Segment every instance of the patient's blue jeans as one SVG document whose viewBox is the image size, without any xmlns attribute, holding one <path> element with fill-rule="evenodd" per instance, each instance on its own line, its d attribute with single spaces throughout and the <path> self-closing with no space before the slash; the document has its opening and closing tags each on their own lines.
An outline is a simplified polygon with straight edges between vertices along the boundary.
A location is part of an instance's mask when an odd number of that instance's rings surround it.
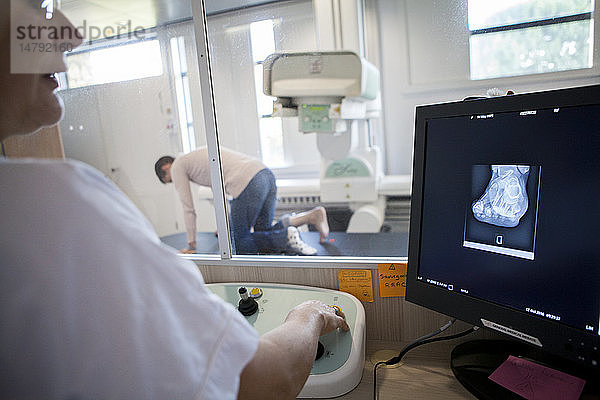
<svg viewBox="0 0 600 400">
<path fill-rule="evenodd" d="M 238 197 L 232 200 L 230 204 L 231 216 L 230 225 L 233 236 L 234 254 L 254 254 L 285 251 L 287 247 L 287 228 L 289 223 L 287 219 L 282 220 L 273 225 L 273 221 L 277 198 L 277 190 L 275 177 L 270 169 L 266 168 L 257 173 Z"/>
</svg>

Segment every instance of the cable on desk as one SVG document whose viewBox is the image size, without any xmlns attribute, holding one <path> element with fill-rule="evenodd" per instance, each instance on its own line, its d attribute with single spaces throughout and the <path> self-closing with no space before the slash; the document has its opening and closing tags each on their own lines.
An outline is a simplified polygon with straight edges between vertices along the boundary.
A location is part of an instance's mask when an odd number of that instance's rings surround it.
<svg viewBox="0 0 600 400">
<path fill-rule="evenodd" d="M 455 334 L 436 338 L 434 337 L 446 330 L 457 320 L 453 319 L 446 324 L 435 331 L 419 338 L 406 346 L 400 351 L 399 355 L 388 360 L 378 362 L 374 365 L 373 372 L 373 400 L 377 400 L 377 368 L 381 365 L 393 365 L 399 363 L 406 353 L 407 353 L 414 348 L 422 345 L 439 341 L 450 340 L 462 337 L 472 333 L 480 327 L 474 326 L 462 332 Z"/>
</svg>

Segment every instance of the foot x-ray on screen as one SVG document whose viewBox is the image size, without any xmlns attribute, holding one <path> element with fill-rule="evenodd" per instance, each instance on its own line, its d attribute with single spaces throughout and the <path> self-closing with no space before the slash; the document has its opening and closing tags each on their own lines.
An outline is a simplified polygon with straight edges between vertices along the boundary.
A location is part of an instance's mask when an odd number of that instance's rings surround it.
<svg viewBox="0 0 600 400">
<path fill-rule="evenodd" d="M 529 173 L 529 166 L 500 165 L 491 165 L 492 177 L 481 198 L 474 202 L 472 208 L 474 216 L 478 221 L 504 227 L 514 227 L 518 225 L 522 216 L 525 214 L 528 208 L 528 199 L 526 189 L 526 184 Z"/>
<path fill-rule="evenodd" d="M 537 221 L 537 210 L 540 167 L 524 165 L 473 165 L 472 170 L 472 185 L 471 200 L 466 211 L 463 246 L 470 248 L 522 258 L 534 259 L 535 237 L 535 225 Z"/>
</svg>

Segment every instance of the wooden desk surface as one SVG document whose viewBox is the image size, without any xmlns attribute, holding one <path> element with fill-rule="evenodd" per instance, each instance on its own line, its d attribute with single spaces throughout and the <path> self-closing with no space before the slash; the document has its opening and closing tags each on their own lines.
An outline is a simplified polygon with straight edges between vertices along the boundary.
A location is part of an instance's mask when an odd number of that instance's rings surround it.
<svg viewBox="0 0 600 400">
<path fill-rule="evenodd" d="M 377 373 L 379 400 L 414 399 L 432 400 L 475 399 L 455 378 L 449 367 L 450 353 L 456 343 L 452 341 L 448 343 L 434 343 L 415 348 L 408 353 L 399 365 L 392 368 L 379 367 Z M 373 354 L 381 350 L 396 350 L 396 355 L 406 343 L 378 341 L 367 341 L 365 365 L 361 382 L 353 391 L 335 399 L 352 400 L 368 400 L 373 399 Z"/>
</svg>

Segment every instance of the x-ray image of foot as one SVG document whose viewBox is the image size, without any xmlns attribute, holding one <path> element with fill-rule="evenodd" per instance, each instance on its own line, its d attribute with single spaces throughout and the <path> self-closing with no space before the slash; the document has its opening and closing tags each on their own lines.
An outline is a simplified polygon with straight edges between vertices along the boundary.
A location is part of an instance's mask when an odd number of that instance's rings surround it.
<svg viewBox="0 0 600 400">
<path fill-rule="evenodd" d="M 526 190 L 526 185 L 530 167 L 519 165 L 491 165 L 492 177 L 484 193 L 481 198 L 475 201 L 472 206 L 473 215 L 478 221 L 502 227 L 516 227 L 519 223 L 521 218 L 526 212 L 528 208 L 528 198 Z"/>
</svg>

